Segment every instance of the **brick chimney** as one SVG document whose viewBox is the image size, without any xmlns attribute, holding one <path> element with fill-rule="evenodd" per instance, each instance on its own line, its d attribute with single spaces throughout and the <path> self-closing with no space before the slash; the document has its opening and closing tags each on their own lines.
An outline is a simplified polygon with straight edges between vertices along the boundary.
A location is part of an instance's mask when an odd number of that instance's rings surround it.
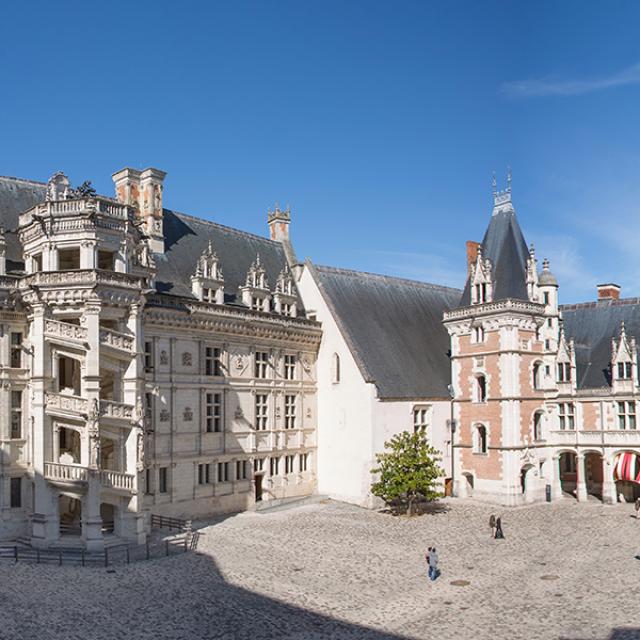
<svg viewBox="0 0 640 640">
<path fill-rule="evenodd" d="M 144 230 L 149 239 L 150 250 L 156 253 L 164 253 L 163 216 L 163 183 L 166 173 L 158 169 L 150 168 L 139 170 L 127 167 L 113 174 L 117 199 L 121 202 L 134 207 L 140 220 L 144 222 Z"/>
<path fill-rule="evenodd" d="M 467 266 L 467 272 L 469 276 L 471 270 L 471 266 L 476 263 L 479 249 L 481 245 L 481 243 L 473 241 L 467 241 L 466 244 Z"/>
<path fill-rule="evenodd" d="M 285 210 L 281 210 L 276 203 L 275 210 L 268 209 L 268 222 L 270 239 L 281 243 L 283 247 L 290 268 L 296 273 L 296 268 L 298 261 L 289 236 L 289 228 L 291 220 L 291 212 L 289 207 Z"/>
<path fill-rule="evenodd" d="M 618 300 L 620 296 L 621 287 L 619 285 L 611 283 L 605 284 L 598 284 L 597 287 L 598 296 L 598 300 Z"/>
</svg>

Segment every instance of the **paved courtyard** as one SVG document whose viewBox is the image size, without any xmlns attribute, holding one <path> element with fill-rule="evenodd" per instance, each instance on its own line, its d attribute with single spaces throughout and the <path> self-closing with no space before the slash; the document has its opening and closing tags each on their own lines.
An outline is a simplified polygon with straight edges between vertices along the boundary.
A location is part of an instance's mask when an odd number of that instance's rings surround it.
<svg viewBox="0 0 640 640">
<path fill-rule="evenodd" d="M 440 513 L 414 518 L 397 518 L 336 503 L 312 505 L 286 511 L 233 516 L 202 528 L 198 553 L 117 567 L 113 573 L 101 568 L 42 566 L 3 561 L 0 565 L 0 638 L 76 639 L 259 638 L 319 639 L 324 638 L 470 638 L 474 640 L 511 638 L 640 639 L 640 561 L 633 557 L 640 552 L 640 522 L 636 522 L 631 505 L 580 504 L 567 500 L 560 504 L 504 509 L 457 500 Z M 422 553 L 433 542 L 439 550 L 443 575 L 434 583 L 428 582 Z M 502 516 L 506 540 L 490 539 L 487 519 L 492 512 Z M 468 581 L 464 587 L 451 584 L 456 581 Z"/>
</svg>

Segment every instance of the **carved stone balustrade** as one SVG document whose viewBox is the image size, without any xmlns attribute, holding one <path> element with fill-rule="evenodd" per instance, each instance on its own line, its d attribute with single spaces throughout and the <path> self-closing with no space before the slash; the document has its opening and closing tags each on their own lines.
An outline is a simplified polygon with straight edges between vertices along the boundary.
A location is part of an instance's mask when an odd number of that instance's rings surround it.
<svg viewBox="0 0 640 640">
<path fill-rule="evenodd" d="M 45 393 L 46 413 L 53 415 L 60 415 L 64 417 L 70 416 L 78 419 L 88 413 L 88 401 L 81 397 L 52 392 Z"/>
<path fill-rule="evenodd" d="M 130 492 L 134 492 L 134 476 L 132 475 L 121 472 L 109 470 L 100 470 L 100 482 L 103 488 L 113 489 Z"/>
<path fill-rule="evenodd" d="M 100 400 L 100 410 L 101 418 L 105 418 L 109 420 L 121 421 L 125 421 L 129 422 L 133 419 L 134 409 L 133 405 L 118 402 L 110 400 Z"/>
<path fill-rule="evenodd" d="M 130 335 L 106 329 L 100 329 L 100 341 L 101 347 L 106 347 L 126 356 L 129 357 L 134 354 L 134 337 Z"/>
<path fill-rule="evenodd" d="M 88 468 L 78 465 L 73 465 L 49 462 L 45 462 L 44 467 L 44 472 L 45 478 L 49 481 L 68 483 L 72 483 L 87 482 Z"/>
<path fill-rule="evenodd" d="M 78 325 L 61 321 L 50 319 L 45 319 L 45 337 L 66 342 L 70 341 L 85 345 L 88 335 L 87 329 Z"/>
</svg>

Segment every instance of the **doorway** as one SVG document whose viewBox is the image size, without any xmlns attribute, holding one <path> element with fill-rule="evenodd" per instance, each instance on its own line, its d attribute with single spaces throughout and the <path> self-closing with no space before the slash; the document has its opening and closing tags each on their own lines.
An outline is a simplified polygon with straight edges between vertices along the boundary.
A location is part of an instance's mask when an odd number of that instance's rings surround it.
<svg viewBox="0 0 640 640">
<path fill-rule="evenodd" d="M 255 496 L 255 502 L 259 502 L 262 501 L 263 488 L 262 487 L 263 474 L 254 474 Z"/>
</svg>

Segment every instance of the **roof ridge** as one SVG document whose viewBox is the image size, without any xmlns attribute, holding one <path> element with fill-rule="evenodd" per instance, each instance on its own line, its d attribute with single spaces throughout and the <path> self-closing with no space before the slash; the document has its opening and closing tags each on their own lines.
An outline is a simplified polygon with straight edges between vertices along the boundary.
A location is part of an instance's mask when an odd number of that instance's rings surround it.
<svg viewBox="0 0 640 640">
<path fill-rule="evenodd" d="M 391 280 L 419 286 L 431 289 L 447 290 L 452 292 L 461 293 L 462 289 L 412 279 L 389 275 L 336 267 L 325 265 L 318 265 L 312 262 L 310 263 L 318 270 L 347 275 L 359 275 L 387 280 Z"/>
<path fill-rule="evenodd" d="M 33 180 L 22 178 L 11 176 L 6 176 L 0 175 L 0 179 L 16 181 L 29 183 L 32 184 L 41 186 L 45 186 L 48 184 L 45 182 L 41 182 Z"/>
<path fill-rule="evenodd" d="M 271 240 L 270 238 L 242 230 L 216 222 L 181 212 L 171 209 L 165 207 L 164 210 L 169 211 L 179 217 L 230 231 L 240 236 L 249 237 L 267 242 L 276 245 L 281 246 L 282 242 Z"/>
<path fill-rule="evenodd" d="M 582 308 L 596 308 L 600 307 L 603 308 L 613 306 L 622 306 L 634 304 L 640 304 L 640 297 L 632 297 L 634 298 L 629 298 L 602 300 L 593 300 L 584 302 L 560 305 L 557 307 L 561 310 L 572 310 Z"/>
</svg>

